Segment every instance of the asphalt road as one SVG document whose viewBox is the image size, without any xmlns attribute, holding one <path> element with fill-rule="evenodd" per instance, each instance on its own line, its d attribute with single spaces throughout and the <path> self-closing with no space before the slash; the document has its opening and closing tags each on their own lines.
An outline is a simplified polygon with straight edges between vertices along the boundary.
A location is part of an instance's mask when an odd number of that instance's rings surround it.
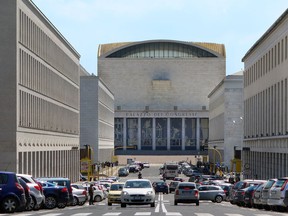
<svg viewBox="0 0 288 216">
<path fill-rule="evenodd" d="M 288 215 L 287 212 L 285 213 L 248 208 L 232 205 L 228 202 L 214 203 L 210 201 L 200 201 L 199 207 L 194 204 L 179 204 L 174 207 L 174 193 L 170 194 L 166 194 L 158 193 L 156 196 L 156 207 L 150 207 L 150 205 L 128 206 L 124 208 L 117 204 L 113 204 L 112 206 L 108 206 L 105 199 L 101 202 L 97 203 L 93 206 L 89 206 L 87 202 L 84 206 L 67 207 L 63 209 L 43 210 L 12 214 L 19 216 L 93 216 L 157 216 L 277 216 L 282 215 L 280 216 Z M 144 178 L 148 178 L 152 182 L 160 179 L 159 170 L 159 165 L 144 169 L 142 172 Z M 133 173 L 126 177 L 119 180 L 124 181 L 131 178 L 137 178 L 137 173 Z"/>
</svg>

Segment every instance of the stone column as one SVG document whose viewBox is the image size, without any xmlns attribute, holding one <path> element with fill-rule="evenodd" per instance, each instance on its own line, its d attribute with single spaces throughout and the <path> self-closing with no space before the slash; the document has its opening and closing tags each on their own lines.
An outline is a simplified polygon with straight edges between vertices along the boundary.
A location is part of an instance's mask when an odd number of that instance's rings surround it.
<svg viewBox="0 0 288 216">
<path fill-rule="evenodd" d="M 156 150 L 156 120 L 154 117 L 152 120 L 152 149 L 153 151 Z"/>
<path fill-rule="evenodd" d="M 200 151 L 200 118 L 197 118 L 196 121 L 196 150 L 199 151 Z"/>
<path fill-rule="evenodd" d="M 138 144 L 137 142 L 138 147 L 138 151 L 141 150 L 141 118 L 138 118 L 138 132 L 137 130 L 138 136 Z"/>
<path fill-rule="evenodd" d="M 182 143 L 181 141 L 182 145 L 182 151 L 185 151 L 185 118 L 182 118 Z"/>
<path fill-rule="evenodd" d="M 171 135 L 170 124 L 170 118 L 167 118 L 167 150 L 170 150 L 170 139 Z"/>
<path fill-rule="evenodd" d="M 127 129 L 126 118 L 123 118 L 123 150 L 126 150 L 127 144 Z"/>
</svg>

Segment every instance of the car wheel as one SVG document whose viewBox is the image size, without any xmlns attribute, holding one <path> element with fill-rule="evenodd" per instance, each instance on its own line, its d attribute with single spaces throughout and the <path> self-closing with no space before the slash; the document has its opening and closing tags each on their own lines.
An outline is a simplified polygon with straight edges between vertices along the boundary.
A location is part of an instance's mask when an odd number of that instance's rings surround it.
<svg viewBox="0 0 288 216">
<path fill-rule="evenodd" d="M 79 201 L 77 197 L 74 196 L 73 199 L 72 206 L 74 206 L 78 205 Z"/>
<path fill-rule="evenodd" d="M 35 206 L 36 202 L 35 203 L 35 198 L 33 197 L 31 197 L 31 199 L 30 203 L 26 208 L 27 211 L 33 210 Z"/>
<path fill-rule="evenodd" d="M 58 203 L 58 208 L 65 208 L 66 207 L 66 203 Z"/>
<path fill-rule="evenodd" d="M 35 211 L 39 210 L 42 206 L 42 203 L 38 204 L 35 204 L 34 208 L 32 209 Z"/>
<path fill-rule="evenodd" d="M 223 199 L 222 196 L 216 196 L 215 198 L 215 202 L 220 203 L 224 200 Z"/>
<path fill-rule="evenodd" d="M 178 204 L 177 201 L 174 201 L 174 205 L 177 205 Z"/>
<path fill-rule="evenodd" d="M 4 199 L 4 202 L 3 200 L 1 206 L 4 212 L 8 213 L 12 213 L 16 211 L 19 205 L 16 199 L 12 197 L 8 197 Z"/>
<path fill-rule="evenodd" d="M 55 198 L 56 197 L 51 196 L 47 196 L 45 200 L 45 206 L 47 209 L 51 209 L 56 208 L 57 204 L 57 202 Z"/>
<path fill-rule="evenodd" d="M 85 204 L 87 202 L 85 201 L 81 201 L 83 202 L 79 202 L 78 205 L 81 206 Z"/>
<path fill-rule="evenodd" d="M 101 196 L 97 195 L 94 197 L 94 201 L 96 202 L 100 202 L 102 200 Z"/>
<path fill-rule="evenodd" d="M 126 205 L 125 203 L 121 203 L 121 206 L 122 208 L 127 206 Z"/>
<path fill-rule="evenodd" d="M 151 207 L 155 207 L 155 202 L 153 202 L 152 204 L 151 202 Z"/>
</svg>

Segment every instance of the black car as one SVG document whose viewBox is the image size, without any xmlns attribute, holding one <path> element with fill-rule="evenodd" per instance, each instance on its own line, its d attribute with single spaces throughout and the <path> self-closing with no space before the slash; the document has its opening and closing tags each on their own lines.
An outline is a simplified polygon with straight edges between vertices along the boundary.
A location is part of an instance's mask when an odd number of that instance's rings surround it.
<svg viewBox="0 0 288 216">
<path fill-rule="evenodd" d="M 163 181 L 156 181 L 158 182 L 153 182 L 153 184 L 152 184 L 154 188 L 155 192 L 163 192 L 164 195 L 165 193 L 168 194 L 169 192 L 169 187 L 167 183 Z"/>
<path fill-rule="evenodd" d="M 244 195 L 244 204 L 246 207 L 250 207 L 250 209 L 253 205 L 253 199 L 254 193 L 259 186 L 263 184 L 258 184 L 260 185 L 253 185 L 247 188 Z"/>
<path fill-rule="evenodd" d="M 62 208 L 64 208 L 69 200 L 69 193 L 67 187 L 63 186 L 58 186 L 52 183 L 48 182 L 40 182 L 41 186 L 42 184 L 44 194 L 45 196 L 45 200 L 44 207 L 48 209 L 52 209 L 57 207 Z"/>
<path fill-rule="evenodd" d="M 125 177 L 129 175 L 129 173 L 127 169 L 125 168 L 119 168 L 118 172 L 118 176 L 120 177 L 124 176 Z"/>
<path fill-rule="evenodd" d="M 21 211 L 22 210 L 29 209 L 29 206 L 31 202 L 32 198 L 30 194 L 30 189 L 26 182 L 22 179 L 19 176 L 18 179 L 20 183 L 20 184 L 23 188 L 25 192 L 26 201 L 26 205 L 22 207 Z"/>
<path fill-rule="evenodd" d="M 63 186 L 67 188 L 69 196 L 69 199 L 67 203 L 66 204 L 62 203 L 58 204 L 59 209 L 60 208 L 64 208 L 67 205 L 73 205 L 74 196 L 73 195 L 72 190 L 71 183 L 70 179 L 67 178 L 55 177 L 48 178 L 50 177 L 46 178 L 39 178 L 36 180 L 44 182 L 49 182 L 58 186 Z"/>
</svg>

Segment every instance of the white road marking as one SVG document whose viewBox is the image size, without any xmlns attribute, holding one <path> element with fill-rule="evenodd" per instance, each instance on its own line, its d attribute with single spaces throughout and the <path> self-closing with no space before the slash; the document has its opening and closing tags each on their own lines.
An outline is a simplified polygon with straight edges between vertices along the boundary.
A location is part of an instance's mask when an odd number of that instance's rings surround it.
<svg viewBox="0 0 288 216">
<path fill-rule="evenodd" d="M 228 214 L 230 213 L 224 215 L 231 216 L 244 216 L 241 214 Z"/>
<path fill-rule="evenodd" d="M 158 213 L 160 209 L 160 200 L 161 202 L 160 198 L 160 194 L 158 194 L 158 200 L 156 201 L 158 201 L 155 209 L 155 213 Z"/>
<path fill-rule="evenodd" d="M 94 213 L 80 213 L 71 215 L 72 216 L 87 216 L 92 214 Z"/>
<path fill-rule="evenodd" d="M 182 216 L 182 214 L 178 212 L 166 212 L 166 216 Z"/>
<path fill-rule="evenodd" d="M 137 216 L 136 215 L 140 216 L 144 216 L 151 215 L 151 212 L 137 212 L 133 215 Z"/>
<path fill-rule="evenodd" d="M 209 213 L 194 213 L 198 216 L 215 216 Z"/>
<path fill-rule="evenodd" d="M 43 216 L 56 216 L 64 214 L 62 213 L 51 213 L 42 215 Z"/>
<path fill-rule="evenodd" d="M 113 213 L 108 213 L 102 215 L 104 216 L 117 216 L 121 214 L 121 212 L 111 212 Z"/>
</svg>

